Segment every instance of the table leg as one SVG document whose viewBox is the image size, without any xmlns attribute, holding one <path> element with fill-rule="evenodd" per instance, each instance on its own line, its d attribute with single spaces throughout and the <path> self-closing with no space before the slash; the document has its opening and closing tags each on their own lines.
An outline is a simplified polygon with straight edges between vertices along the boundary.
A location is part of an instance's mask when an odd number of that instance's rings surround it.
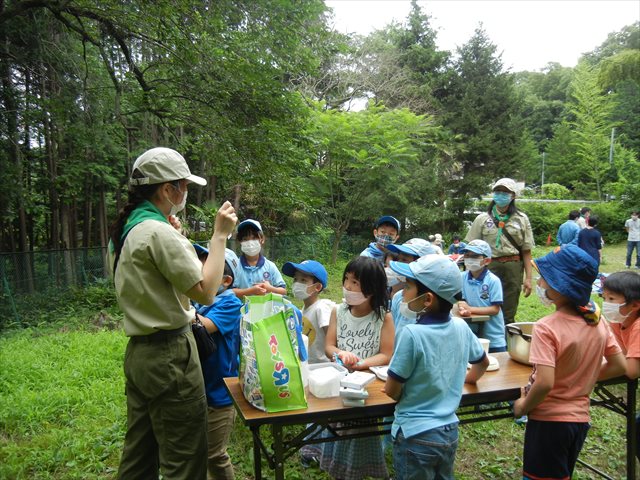
<svg viewBox="0 0 640 480">
<path fill-rule="evenodd" d="M 638 384 L 638 380 L 627 381 L 627 410 L 626 414 L 627 428 L 627 452 L 626 456 L 627 460 L 627 478 L 631 479 L 635 478 L 636 462 L 636 451 L 637 447 L 636 442 L 636 421 L 635 417 L 636 411 L 636 391 Z"/>
<path fill-rule="evenodd" d="M 272 427 L 273 445 L 272 445 L 274 465 L 273 466 L 275 473 L 275 480 L 284 480 L 284 460 L 283 430 L 281 425 L 277 425 L 273 424 Z"/>
<path fill-rule="evenodd" d="M 253 452 L 254 470 L 254 474 L 255 480 L 262 480 L 261 471 L 261 444 L 259 434 L 259 426 L 255 427 L 250 427 L 252 435 L 253 441 Z"/>
</svg>

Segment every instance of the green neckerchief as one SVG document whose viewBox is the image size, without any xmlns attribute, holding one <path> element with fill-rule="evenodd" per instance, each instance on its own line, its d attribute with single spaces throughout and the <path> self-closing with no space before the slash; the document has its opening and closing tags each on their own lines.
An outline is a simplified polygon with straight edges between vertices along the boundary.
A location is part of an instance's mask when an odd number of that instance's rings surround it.
<svg viewBox="0 0 640 480">
<path fill-rule="evenodd" d="M 120 237 L 121 247 L 127 235 L 133 227 L 146 220 L 150 220 L 151 219 L 163 222 L 169 224 L 169 222 L 165 215 L 152 203 L 148 200 L 144 200 L 131 212 L 124 225 L 122 233 Z M 114 252 L 114 247 L 111 241 L 109 245 L 111 252 Z"/>
<path fill-rule="evenodd" d="M 509 213 L 504 214 L 500 214 L 497 209 L 495 204 L 492 210 L 493 215 L 498 221 L 498 232 L 496 240 L 496 248 L 501 248 L 501 237 L 506 223 L 510 217 Z"/>
</svg>

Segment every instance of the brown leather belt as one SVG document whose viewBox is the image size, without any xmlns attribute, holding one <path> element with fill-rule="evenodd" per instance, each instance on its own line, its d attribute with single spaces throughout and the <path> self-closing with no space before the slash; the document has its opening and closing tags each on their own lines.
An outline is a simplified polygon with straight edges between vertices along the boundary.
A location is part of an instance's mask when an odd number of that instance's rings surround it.
<svg viewBox="0 0 640 480">
<path fill-rule="evenodd" d="M 492 261 L 496 261 L 502 263 L 508 262 L 521 261 L 521 259 L 520 255 L 513 255 L 511 256 L 505 256 L 493 258 L 492 257 Z"/>
</svg>

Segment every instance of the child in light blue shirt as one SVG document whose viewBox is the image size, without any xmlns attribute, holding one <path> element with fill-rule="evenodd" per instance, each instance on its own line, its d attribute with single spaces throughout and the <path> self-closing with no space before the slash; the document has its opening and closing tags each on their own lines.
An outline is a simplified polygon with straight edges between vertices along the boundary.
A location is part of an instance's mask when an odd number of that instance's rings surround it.
<svg viewBox="0 0 640 480">
<path fill-rule="evenodd" d="M 488 243 L 482 240 L 471 240 L 462 251 L 466 270 L 462 275 L 462 301 L 458 302 L 458 310 L 461 316 L 466 317 L 473 315 L 489 315 L 490 319 L 482 325 L 477 333 L 480 337 L 490 339 L 489 353 L 502 352 L 507 351 L 507 347 L 505 335 L 505 325 L 501 307 L 503 300 L 502 284 L 499 278 L 489 270 L 487 266 L 491 261 L 491 248 Z"/>
<path fill-rule="evenodd" d="M 383 263 L 386 251 L 386 247 L 393 244 L 398 240 L 401 227 L 400 222 L 393 216 L 386 215 L 379 218 L 374 226 L 373 234 L 376 241 L 369 244 L 367 248 L 361 252 L 360 256 L 363 256 L 373 258 Z"/>
<path fill-rule="evenodd" d="M 408 264 L 391 261 L 390 268 L 407 279 L 400 311 L 418 314 L 417 323 L 404 326 L 396 343 L 388 371 L 385 392 L 397 402 L 392 430 L 394 442 L 393 461 L 397 479 L 430 478 L 454 479 L 453 468 L 458 441 L 458 419 L 455 412 L 460 402 L 464 383 L 475 383 L 486 371 L 489 361 L 481 345 L 462 319 L 451 316 L 450 312 L 461 291 L 461 279 L 458 267 L 446 256 L 428 255 Z M 467 373 L 467 362 L 473 365 Z"/>
<path fill-rule="evenodd" d="M 265 257 L 261 252 L 265 240 L 261 225 L 257 220 L 247 219 L 238 224 L 236 238 L 240 242 L 242 254 L 240 258 L 240 265 L 234 291 L 237 297 L 243 300 L 246 295 L 264 295 L 270 292 L 286 296 L 286 284 L 276 265 Z"/>
</svg>

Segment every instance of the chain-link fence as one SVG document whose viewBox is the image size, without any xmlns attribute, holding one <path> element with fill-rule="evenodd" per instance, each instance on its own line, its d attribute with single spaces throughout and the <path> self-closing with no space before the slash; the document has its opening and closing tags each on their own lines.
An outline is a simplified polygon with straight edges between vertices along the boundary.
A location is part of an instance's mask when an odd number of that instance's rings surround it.
<svg viewBox="0 0 640 480">
<path fill-rule="evenodd" d="M 69 250 L 40 251 L 17 253 L 0 253 L 0 327 L 12 322 L 21 323 L 21 318 L 25 318 L 36 309 L 55 304 L 56 296 L 72 287 L 83 288 L 93 284 L 108 282 L 107 255 L 107 247 L 97 247 Z M 334 235 L 292 235 L 267 238 L 263 253 L 280 267 L 286 261 L 301 261 L 305 259 L 314 259 L 326 263 L 331 260 L 334 247 Z M 365 248 L 370 240 L 362 238 L 345 236 L 339 240 L 337 247 L 337 257 L 350 257 L 359 253 Z M 228 247 L 240 252 L 236 239 L 228 241 Z"/>
</svg>

